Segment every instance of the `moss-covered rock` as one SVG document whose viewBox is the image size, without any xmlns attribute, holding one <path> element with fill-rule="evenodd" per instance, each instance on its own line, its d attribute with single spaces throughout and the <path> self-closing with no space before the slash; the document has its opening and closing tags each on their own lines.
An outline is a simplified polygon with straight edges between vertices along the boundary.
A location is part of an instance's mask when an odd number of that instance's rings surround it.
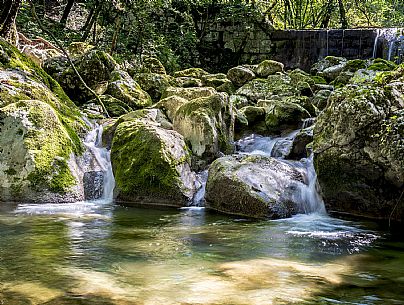
<svg viewBox="0 0 404 305">
<path fill-rule="evenodd" d="M 154 57 L 144 57 L 142 63 L 142 72 L 147 73 L 163 74 L 162 75 L 166 74 L 166 70 L 162 63 L 156 58 Z"/>
<path fill-rule="evenodd" d="M 265 121 L 268 131 L 275 134 L 279 133 L 283 130 L 288 129 L 296 129 L 302 120 L 310 117 L 310 113 L 306 109 L 300 105 L 291 101 L 291 100 L 286 99 L 284 100 L 266 100 L 260 101 L 259 105 L 265 107 L 266 111 Z"/>
<path fill-rule="evenodd" d="M 203 85 L 202 80 L 198 78 L 190 77 L 176 77 L 175 80 L 177 84 L 178 87 L 188 88 L 191 87 L 202 87 Z"/>
<path fill-rule="evenodd" d="M 135 74 L 133 78 L 139 84 L 141 88 L 149 94 L 153 102 L 158 102 L 166 89 L 176 83 L 174 78 L 168 75 L 163 74 L 151 73 L 141 73 L 139 74 Z"/>
<path fill-rule="evenodd" d="M 227 76 L 227 77 L 236 87 L 240 87 L 244 85 L 246 83 L 254 79 L 255 77 L 255 73 L 249 69 L 243 66 L 239 66 L 232 68 L 228 71 Z"/>
<path fill-rule="evenodd" d="M 79 149 L 60 119 L 58 113 L 47 103 L 34 100 L 21 100 L 0 108 L 0 201 L 39 202 L 69 202 L 82 200 L 83 196 L 79 187 L 80 183 L 79 178 L 69 167 L 69 163 L 74 163 L 74 154 Z"/>
<path fill-rule="evenodd" d="M 112 72 L 117 68 L 117 65 L 113 58 L 108 54 L 99 50 L 93 49 L 74 60 L 75 65 L 82 78 L 90 88 L 99 94 L 103 94 L 106 88 Z M 60 84 L 69 97 L 78 104 L 82 104 L 95 97 L 88 91 L 79 79 L 72 67 L 68 66 L 63 72 L 56 74 L 52 74 Z M 55 71 L 49 71 L 50 73 Z"/>
<path fill-rule="evenodd" d="M 258 77 L 266 77 L 270 75 L 276 74 L 278 72 L 283 72 L 284 70 L 284 65 L 281 63 L 276 61 L 270 60 L 265 60 L 259 64 L 255 71 Z"/>
<path fill-rule="evenodd" d="M 135 110 L 126 103 L 109 95 L 101 95 L 100 98 L 108 112 L 111 117 L 119 117 L 132 111 Z M 93 111 L 86 111 L 89 117 L 94 116 L 98 118 L 103 118 L 103 111 L 97 100 L 93 99 L 88 102 L 84 105 L 86 110 L 93 109 Z"/>
<path fill-rule="evenodd" d="M 147 107 L 152 105 L 152 100 L 148 93 L 143 90 L 142 89 L 137 82 L 133 80 L 127 72 L 119 70 L 116 70 L 111 73 L 110 82 L 107 89 L 106 93 L 126 103 L 129 108 L 135 109 L 139 109 Z"/>
<path fill-rule="evenodd" d="M 403 114 L 401 100 L 392 95 L 390 90 L 372 85 L 350 85 L 335 91 L 330 97 L 328 107 L 319 115 L 314 131 L 314 142 L 315 164 L 325 200 L 329 210 L 361 216 L 388 219 L 391 215 L 394 220 L 403 220 L 404 210 L 400 205 L 395 208 L 404 184 L 404 141 Z"/>
<path fill-rule="evenodd" d="M 398 67 L 397 66 L 394 62 L 383 59 L 382 59 L 379 58 L 375 59 L 367 69 L 369 70 L 376 71 L 391 71 Z"/>
<path fill-rule="evenodd" d="M 347 63 L 346 59 L 341 57 L 327 56 L 327 57 L 314 64 L 311 69 L 311 74 L 313 75 L 317 75 L 323 77 L 329 82 L 335 80 L 342 71 L 344 70 Z"/>
<path fill-rule="evenodd" d="M 247 97 L 250 103 L 255 104 L 258 100 L 263 99 L 269 99 L 274 96 L 288 96 L 295 95 L 299 93 L 298 89 L 293 85 L 289 76 L 285 75 L 281 75 L 271 75 L 266 79 L 255 79 L 247 83 L 236 91 L 236 95 L 241 95 Z"/>
<path fill-rule="evenodd" d="M 354 60 L 348 60 L 343 70 L 343 72 L 351 72 L 353 73 L 360 69 L 366 69 L 368 65 L 368 62 L 365 60 L 358 59 L 354 59 Z"/>
<path fill-rule="evenodd" d="M 214 88 L 208 87 L 194 87 L 188 88 L 172 87 L 168 87 L 162 96 L 162 98 L 164 98 L 172 96 L 178 96 L 188 100 L 191 100 L 204 97 L 208 97 L 216 94 L 217 92 Z"/>
<path fill-rule="evenodd" d="M 339 88 L 343 87 L 349 83 L 351 83 L 350 82 L 352 78 L 355 74 L 354 72 L 346 71 L 342 71 L 335 80 L 333 80 L 330 84 L 334 86 L 335 88 Z"/>
<path fill-rule="evenodd" d="M 233 140 L 234 126 L 234 117 L 228 96 L 222 93 L 211 96 L 195 99 L 179 107 L 174 118 L 173 128 L 184 136 L 185 140 L 188 144 L 194 155 L 199 159 L 208 162 L 217 157 L 220 151 L 227 152 L 231 149 L 230 144 Z"/>
<path fill-rule="evenodd" d="M 158 103 L 154 105 L 154 107 L 159 109 L 164 112 L 167 117 L 170 121 L 173 121 L 178 109 L 183 105 L 189 102 L 188 100 L 178 96 L 174 95 L 169 97 L 168 97 L 159 101 Z"/>
<path fill-rule="evenodd" d="M 95 48 L 94 46 L 84 42 L 73 42 L 68 46 L 67 50 L 70 56 L 70 57 L 75 58 L 79 57 L 90 51 Z"/>
<path fill-rule="evenodd" d="M 190 169 L 190 155 L 182 136 L 175 131 L 162 128 L 152 120 L 135 118 L 130 120 L 125 120 L 118 125 L 114 134 L 111 153 L 111 158 L 116 184 L 116 197 L 119 202 L 145 204 L 159 204 L 171 206 L 185 206 L 192 199 L 195 189 L 194 185 L 195 176 Z"/>
<path fill-rule="evenodd" d="M 209 74 L 209 73 L 204 70 L 200 68 L 191 68 L 180 71 L 178 71 L 174 73 L 174 77 L 191 77 L 199 79 L 202 79 L 202 77 Z"/>
<path fill-rule="evenodd" d="M 231 83 L 232 82 L 228 79 L 227 78 L 226 74 L 220 73 L 216 73 L 218 74 L 209 74 L 202 76 L 201 80 L 202 80 L 204 86 L 216 88 L 222 85 L 227 83 Z"/>
<path fill-rule="evenodd" d="M 205 196 L 208 208 L 217 211 L 228 214 L 254 218 L 269 218 L 273 219 L 289 217 L 299 211 L 298 203 L 294 202 L 293 195 L 296 189 L 296 184 L 302 183 L 303 178 L 299 172 L 289 165 L 272 158 L 260 156 L 255 156 L 233 157 L 229 156 L 218 159 L 212 163 L 209 172 Z"/>
<path fill-rule="evenodd" d="M 327 90 L 319 90 L 314 96 L 312 99 L 312 104 L 320 111 L 321 111 L 326 108 L 328 99 L 332 92 L 333 91 Z"/>
<path fill-rule="evenodd" d="M 245 106 L 236 112 L 236 120 L 235 129 L 238 134 L 243 134 L 247 132 L 247 131 L 261 134 L 267 132 L 267 130 L 265 122 L 266 110 L 264 107 L 250 106 Z"/>
</svg>

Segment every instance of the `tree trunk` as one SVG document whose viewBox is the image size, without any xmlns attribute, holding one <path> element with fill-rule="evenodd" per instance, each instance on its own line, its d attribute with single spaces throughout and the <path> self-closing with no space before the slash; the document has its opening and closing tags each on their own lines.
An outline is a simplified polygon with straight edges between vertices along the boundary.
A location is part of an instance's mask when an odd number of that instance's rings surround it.
<svg viewBox="0 0 404 305">
<path fill-rule="evenodd" d="M 85 42 L 89 36 L 93 27 L 93 26 L 96 22 L 99 14 L 101 10 L 101 6 L 103 5 L 97 5 L 95 12 L 92 16 L 90 21 L 86 28 L 84 33 L 81 39 L 82 42 Z"/>
<path fill-rule="evenodd" d="M 327 4 L 325 13 L 321 26 L 323 28 L 328 28 L 330 23 L 331 17 L 333 10 L 333 8 L 334 0 L 329 0 Z"/>
<path fill-rule="evenodd" d="M 111 47 L 110 51 L 110 55 L 112 56 L 116 48 L 117 43 L 119 35 L 121 28 L 121 16 L 119 15 L 116 20 L 116 25 L 114 33 L 112 39 Z"/>
<path fill-rule="evenodd" d="M 60 22 L 65 28 L 67 21 L 67 20 L 72 8 L 75 1 L 76 0 L 68 0 L 68 3 L 67 3 L 65 8 L 61 19 Z"/>
<path fill-rule="evenodd" d="M 346 15 L 345 8 L 343 2 L 343 0 L 338 0 L 339 7 L 340 17 L 341 28 L 344 29 L 348 28 L 348 23 L 346 19 Z"/>
<path fill-rule="evenodd" d="M 0 29 L 6 20 L 10 10 L 12 6 L 13 0 L 5 0 L 3 1 L 2 2 L 2 8 L 0 18 Z"/>
<path fill-rule="evenodd" d="M 15 20 L 22 2 L 22 0 L 13 0 L 10 9 L 7 16 L 2 24 L 2 27 L 0 31 L 0 36 L 6 39 L 8 39 L 11 32 L 15 23 Z"/>
</svg>

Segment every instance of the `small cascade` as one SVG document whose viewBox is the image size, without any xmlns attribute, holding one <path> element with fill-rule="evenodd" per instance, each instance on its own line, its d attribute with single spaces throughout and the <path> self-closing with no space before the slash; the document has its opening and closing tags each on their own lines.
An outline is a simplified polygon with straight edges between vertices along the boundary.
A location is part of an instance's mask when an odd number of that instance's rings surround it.
<svg viewBox="0 0 404 305">
<path fill-rule="evenodd" d="M 110 151 L 103 147 L 102 146 L 102 140 L 103 126 L 96 124 L 91 132 L 87 136 L 84 142 L 85 145 L 91 153 L 91 155 L 94 159 L 95 167 L 99 169 L 99 171 L 94 172 L 93 178 L 94 185 L 89 187 L 96 188 L 97 180 L 101 180 L 102 194 L 98 194 L 97 198 L 94 199 L 99 199 L 108 202 L 112 202 L 113 198 L 113 192 L 115 185 L 115 180 L 113 174 L 110 156 Z"/>
<path fill-rule="evenodd" d="M 391 41 L 390 41 L 389 45 L 388 56 L 388 60 L 391 61 L 392 59 L 392 54 L 395 41 L 393 40 Z"/>
<path fill-rule="evenodd" d="M 318 190 L 317 176 L 314 167 L 313 160 L 313 156 L 296 161 L 285 159 L 291 150 L 293 145 L 293 141 L 300 130 L 296 130 L 283 137 L 279 137 L 275 138 L 252 135 L 243 139 L 239 140 L 236 144 L 239 154 L 261 155 L 274 157 L 288 164 L 301 173 L 304 178 L 303 182 L 295 181 L 293 196 L 294 201 L 300 204 L 300 210 L 305 213 L 315 213 L 326 214 L 324 203 Z M 307 120 L 303 122 L 303 126 L 309 126 L 313 124 L 313 120 Z M 278 180 L 285 179 L 281 175 Z"/>
<path fill-rule="evenodd" d="M 311 127 L 313 124 L 314 126 L 314 124 L 316 120 L 316 118 L 306 118 L 308 119 L 304 119 L 302 123 L 302 127 L 300 128 L 305 129 Z"/>
<path fill-rule="evenodd" d="M 198 190 L 194 197 L 192 201 L 192 206 L 197 207 L 203 207 L 205 203 L 205 199 L 206 185 L 208 177 L 208 169 L 197 174 L 197 186 Z"/>
<path fill-rule="evenodd" d="M 377 52 L 378 41 L 380 36 L 380 31 L 378 28 L 376 32 L 377 33 L 375 38 L 374 43 L 373 49 L 372 58 L 376 58 Z"/>
</svg>

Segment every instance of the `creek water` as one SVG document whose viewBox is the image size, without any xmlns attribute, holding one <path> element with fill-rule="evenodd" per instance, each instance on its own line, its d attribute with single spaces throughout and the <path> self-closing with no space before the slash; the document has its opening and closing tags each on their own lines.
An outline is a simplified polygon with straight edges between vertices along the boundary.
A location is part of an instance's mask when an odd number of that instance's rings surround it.
<svg viewBox="0 0 404 305">
<path fill-rule="evenodd" d="M 311 158 L 294 162 L 294 166 L 305 172 L 309 183 L 300 189 L 301 200 L 306 203 L 315 202 L 315 206 L 303 214 L 287 219 L 272 221 L 255 221 L 210 213 L 200 206 L 173 210 L 128 208 L 117 205 L 112 201 L 113 176 L 109 178 L 110 165 L 108 152 L 99 146 L 102 129 L 98 128 L 86 142 L 107 177 L 104 181 L 104 194 L 100 200 L 58 205 L 0 204 L 0 304 L 243 304 L 404 304 L 404 243 L 371 222 L 341 220 L 327 216 L 321 209 L 322 205 L 315 184 L 316 180 Z M 238 153 L 277 155 L 282 160 L 296 132 L 274 139 L 256 136 L 244 139 L 238 143 Z M 194 201 L 203 206 L 203 188 Z M 205 171 L 199 176 L 202 186 L 206 180 Z"/>
</svg>

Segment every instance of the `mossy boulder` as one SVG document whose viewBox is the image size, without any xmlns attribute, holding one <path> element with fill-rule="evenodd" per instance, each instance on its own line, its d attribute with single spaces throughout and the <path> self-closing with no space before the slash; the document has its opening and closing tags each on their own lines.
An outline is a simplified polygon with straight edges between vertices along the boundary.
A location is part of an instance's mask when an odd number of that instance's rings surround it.
<svg viewBox="0 0 404 305">
<path fill-rule="evenodd" d="M 75 140 L 70 137 L 71 130 L 66 129 L 57 112 L 47 103 L 36 100 L 21 100 L 0 108 L 0 201 L 34 202 L 69 202 L 83 200 L 83 195 L 80 189 L 80 179 L 71 168 L 74 163 L 74 154 L 80 153 L 81 148 Z"/>
<path fill-rule="evenodd" d="M 167 117 L 172 123 L 173 121 L 178 109 L 183 105 L 189 102 L 188 100 L 178 96 L 174 95 L 172 96 L 171 96 L 161 100 L 156 104 L 152 107 L 160 109 Z"/>
<path fill-rule="evenodd" d="M 202 76 L 201 80 L 202 80 L 204 86 L 216 88 L 221 86 L 227 83 L 231 83 L 231 81 L 227 78 L 226 74 L 220 73 L 216 73 L 218 74 L 209 74 Z"/>
<path fill-rule="evenodd" d="M 270 60 L 265 60 L 259 64 L 255 71 L 258 77 L 262 77 L 264 78 L 270 75 L 276 74 L 278 72 L 283 72 L 284 70 L 284 65 L 281 63 L 276 61 Z"/>
<path fill-rule="evenodd" d="M 254 132 L 261 134 L 267 132 L 267 130 L 265 122 L 266 110 L 264 107 L 252 106 L 246 106 L 235 112 L 236 114 L 235 129 L 238 134 L 243 134 L 247 132 L 247 131 Z"/>
<path fill-rule="evenodd" d="M 178 96 L 188 100 L 191 100 L 204 97 L 208 97 L 216 94 L 217 92 L 214 88 L 210 87 L 194 87 L 188 88 L 172 87 L 168 87 L 162 96 L 162 98 L 164 98 L 172 96 Z"/>
<path fill-rule="evenodd" d="M 320 90 L 313 96 L 312 101 L 312 103 L 314 107 L 315 107 L 320 111 L 321 111 L 326 108 L 328 99 L 329 97 L 332 93 L 332 91 L 328 90 Z"/>
<path fill-rule="evenodd" d="M 161 62 L 157 58 L 153 57 L 144 57 L 142 63 L 142 71 L 146 73 L 150 73 L 161 74 L 163 75 L 167 73 L 166 72 L 165 68 Z"/>
<path fill-rule="evenodd" d="M 353 73 L 360 69 L 366 69 L 368 65 L 368 61 L 359 59 L 356 59 L 352 60 L 348 60 L 343 70 L 343 72 L 351 72 Z"/>
<path fill-rule="evenodd" d="M 335 91 L 330 97 L 328 106 L 319 116 L 314 131 L 314 140 L 315 166 L 326 203 L 330 211 L 345 213 L 364 217 L 403 220 L 404 208 L 397 201 L 404 185 L 404 113 L 401 99 L 394 96 L 388 88 L 384 88 L 373 85 L 350 85 Z"/>
<path fill-rule="evenodd" d="M 73 42 L 68 46 L 67 50 L 70 56 L 70 57 L 75 58 L 79 57 L 90 51 L 95 48 L 94 46 L 84 42 Z"/>
<path fill-rule="evenodd" d="M 340 57 L 328 56 L 313 65 L 311 69 L 311 74 L 320 76 L 324 78 L 329 82 L 335 80 L 342 71 L 344 70 L 347 63 L 347 59 Z"/>
<path fill-rule="evenodd" d="M 227 94 L 219 93 L 211 96 L 195 99 L 179 107 L 175 115 L 173 125 L 175 130 L 183 135 L 193 154 L 198 159 L 208 162 L 217 157 L 220 151 L 224 152 L 228 152 L 232 150 L 231 143 L 233 139 L 234 129 L 234 115 Z"/>
<path fill-rule="evenodd" d="M 307 158 L 310 154 L 310 150 L 309 152 L 308 146 L 313 140 L 313 130 L 314 126 L 310 126 L 310 127 L 302 129 L 297 133 L 293 140 L 291 151 L 287 157 L 287 159 L 295 160 L 299 160 L 302 158 Z"/>
<path fill-rule="evenodd" d="M 116 70 L 111 73 L 110 82 L 107 89 L 106 93 L 126 103 L 129 108 L 135 109 L 139 109 L 147 107 L 152 105 L 152 100 L 148 93 L 143 90 L 137 82 L 133 80 L 127 72 L 120 70 Z"/>
<path fill-rule="evenodd" d="M 139 84 L 141 88 L 149 94 L 153 102 L 158 102 L 163 94 L 167 88 L 176 83 L 174 78 L 168 75 L 163 74 L 151 73 L 140 73 L 134 75 L 133 79 Z"/>
<path fill-rule="evenodd" d="M 271 75 L 266 79 L 255 79 L 247 83 L 236 91 L 236 94 L 247 97 L 250 103 L 255 104 L 258 100 L 263 99 L 269 99 L 274 96 L 288 96 L 295 95 L 299 93 L 298 89 L 292 84 L 290 76 L 285 75 Z"/>
<path fill-rule="evenodd" d="M 176 77 L 175 80 L 177 84 L 178 87 L 188 88 L 191 87 L 202 87 L 203 85 L 202 80 L 198 78 L 190 77 Z"/>
<path fill-rule="evenodd" d="M 283 100 L 263 100 L 259 102 L 259 106 L 265 107 L 266 111 L 265 121 L 267 128 L 269 132 L 277 134 L 281 132 L 286 129 L 296 129 L 302 120 L 311 117 L 310 113 L 303 107 L 297 103 L 293 102 L 288 99 Z"/>
<path fill-rule="evenodd" d="M 135 110 L 126 103 L 110 95 L 101 95 L 100 98 L 108 112 L 111 117 L 119 117 L 132 111 Z M 86 110 L 93 109 L 93 111 L 86 111 L 89 117 L 95 116 L 98 118 L 103 118 L 104 114 L 103 115 L 103 110 L 96 99 L 92 99 L 84 105 Z"/>
<path fill-rule="evenodd" d="M 111 158 L 116 184 L 115 194 L 117 201 L 129 204 L 155 204 L 179 207 L 187 205 L 192 198 L 195 191 L 195 175 L 190 169 L 191 158 L 186 145 L 182 136 L 175 131 L 162 128 L 155 121 L 148 119 L 134 118 L 121 122 L 116 128 L 112 143 Z"/>
<path fill-rule="evenodd" d="M 228 214 L 246 217 L 257 218 L 269 218 L 273 219 L 289 217 L 299 211 L 299 205 L 293 200 L 293 195 L 296 190 L 296 185 L 302 183 L 303 179 L 302 175 L 290 165 L 269 157 L 259 156 L 227 156 L 214 161 L 210 167 L 209 171 L 205 197 L 208 208 L 217 211 Z"/>
<path fill-rule="evenodd" d="M 102 51 L 96 49 L 92 49 L 83 55 L 75 59 L 74 63 L 81 76 L 88 86 L 99 94 L 103 94 L 107 88 L 108 81 L 110 80 L 111 74 L 117 67 L 117 64 L 113 58 L 108 54 Z M 63 72 L 57 74 L 53 73 L 52 76 L 55 77 L 69 97 L 78 104 L 82 104 L 95 97 L 89 92 L 81 82 L 71 66 L 67 66 Z M 53 68 L 53 71 L 49 71 L 49 73 L 55 72 Z M 45 68 L 49 66 L 46 64 Z"/>
<path fill-rule="evenodd" d="M 200 68 L 191 68 L 179 71 L 178 71 L 174 73 L 174 77 L 191 77 L 199 79 L 202 79 L 202 77 L 207 75 L 210 74 L 206 71 Z"/>
<path fill-rule="evenodd" d="M 252 80 L 256 77 L 254 72 L 247 68 L 243 66 L 239 66 L 232 68 L 228 71 L 227 76 L 227 77 L 236 87 L 240 87 L 242 86 L 246 83 Z"/>
<path fill-rule="evenodd" d="M 398 67 L 397 66 L 394 62 L 383 59 L 377 58 L 378 59 L 374 59 L 370 66 L 367 68 L 368 70 L 377 71 L 391 71 Z"/>
</svg>

